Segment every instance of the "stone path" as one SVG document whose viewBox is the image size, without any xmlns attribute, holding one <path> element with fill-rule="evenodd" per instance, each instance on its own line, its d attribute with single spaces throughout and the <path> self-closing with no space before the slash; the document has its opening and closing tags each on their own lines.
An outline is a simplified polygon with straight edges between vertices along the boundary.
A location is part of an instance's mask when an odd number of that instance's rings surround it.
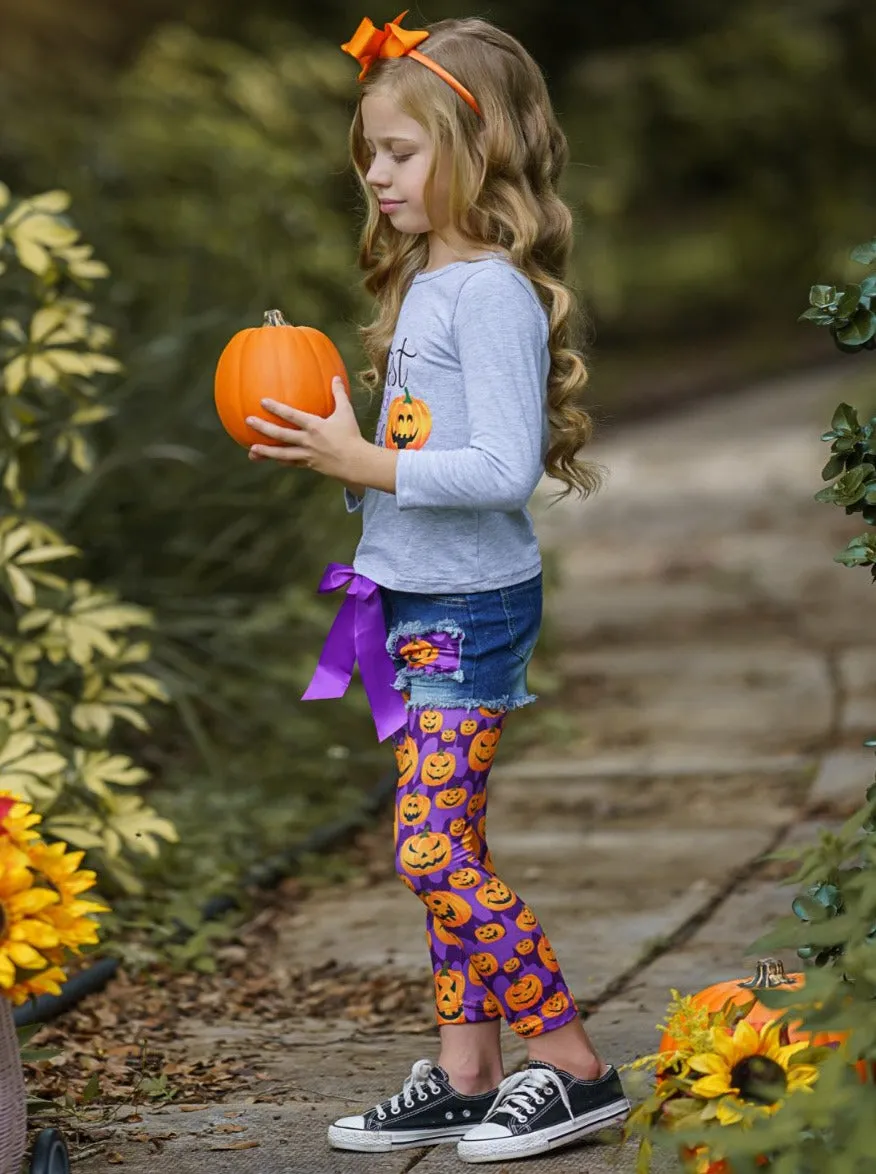
<svg viewBox="0 0 876 1174">
<path fill-rule="evenodd" d="M 855 806 L 872 776 L 872 756 L 861 747 L 876 713 L 876 633 L 867 620 L 875 598 L 867 575 L 834 565 L 832 556 L 857 529 L 840 511 L 813 503 L 826 448 L 817 441 L 841 392 L 836 376 L 817 375 L 779 382 L 637 427 L 628 425 L 593 450 L 612 472 L 608 487 L 594 502 L 537 509 L 541 540 L 557 557 L 562 581 L 551 597 L 561 662 L 581 718 L 575 742 L 561 753 L 534 750 L 493 770 L 489 837 L 499 872 L 540 914 L 578 999 L 596 1008 L 587 1026 L 604 1053 L 619 1064 L 653 1047 L 670 986 L 689 990 L 751 969 L 745 951 L 774 915 L 787 911 L 791 893 L 758 858 L 782 842 L 813 834 L 813 817 L 832 819 Z M 343 1172 L 454 1174 L 464 1171 L 451 1146 L 370 1157 L 327 1150 L 324 1127 L 335 1116 L 361 1109 L 397 1088 L 415 1058 L 435 1052 L 432 1034 L 378 1036 L 347 1021 L 271 1024 L 273 1048 L 264 1065 L 283 1091 L 282 1104 L 224 1104 L 186 1113 L 172 1106 L 150 1113 L 133 1128 L 165 1138 L 158 1154 L 125 1140 L 125 1128 L 111 1146 L 135 1174 L 187 1174 L 207 1168 L 217 1174 L 339 1174 Z M 394 878 L 365 888 L 351 886 L 316 895 L 287 926 L 276 965 L 335 960 L 427 972 L 420 906 Z M 634 1170 L 634 1147 L 586 1145 L 527 1163 L 544 1174 Z M 258 1052 L 260 1038 L 222 1022 L 190 1024 L 187 1044 Z M 239 1152 L 213 1152 L 217 1128 L 231 1120 L 259 1145 Z M 524 1058 L 520 1043 L 511 1037 L 505 1058 L 509 1067 Z M 108 1168 L 100 1154 L 76 1166 L 88 1174 Z M 870 648 L 854 650 L 862 631 L 874 632 Z"/>
</svg>

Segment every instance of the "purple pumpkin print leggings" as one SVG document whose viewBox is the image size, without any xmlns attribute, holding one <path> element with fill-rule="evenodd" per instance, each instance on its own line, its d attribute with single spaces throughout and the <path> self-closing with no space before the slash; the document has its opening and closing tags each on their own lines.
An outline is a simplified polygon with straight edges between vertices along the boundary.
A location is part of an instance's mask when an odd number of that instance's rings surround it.
<svg viewBox="0 0 876 1174">
<path fill-rule="evenodd" d="M 407 724 L 395 734 L 394 745 L 399 774 L 395 818 L 396 863 L 399 876 L 427 907 L 427 937 L 435 979 L 436 1013 L 438 1024 L 479 1022 L 504 1016 L 512 1030 L 527 1038 L 573 1021 L 578 1012 L 549 942 L 531 909 L 496 875 L 486 841 L 487 780 L 502 730 L 506 712 L 487 709 L 436 708 L 408 710 Z"/>
</svg>

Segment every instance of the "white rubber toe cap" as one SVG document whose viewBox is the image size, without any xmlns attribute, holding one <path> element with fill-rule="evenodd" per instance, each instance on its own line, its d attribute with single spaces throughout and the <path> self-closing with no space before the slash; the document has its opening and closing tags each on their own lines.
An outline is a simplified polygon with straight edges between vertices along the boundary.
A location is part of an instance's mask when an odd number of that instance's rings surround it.
<svg viewBox="0 0 876 1174">
<path fill-rule="evenodd" d="M 365 1131 L 365 1119 L 363 1115 L 356 1115 L 354 1116 L 348 1116 L 337 1119 L 333 1124 L 333 1128 L 356 1130 Z"/>
<path fill-rule="evenodd" d="M 511 1132 L 507 1127 L 492 1123 L 483 1123 L 473 1127 L 465 1133 L 463 1141 L 468 1142 L 482 1142 L 506 1139 L 512 1136 Z"/>
</svg>

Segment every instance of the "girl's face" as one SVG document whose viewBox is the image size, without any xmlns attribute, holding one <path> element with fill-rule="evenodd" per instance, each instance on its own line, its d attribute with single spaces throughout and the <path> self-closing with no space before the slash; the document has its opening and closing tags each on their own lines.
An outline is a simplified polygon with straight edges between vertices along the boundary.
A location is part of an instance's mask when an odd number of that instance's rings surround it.
<svg viewBox="0 0 876 1174">
<path fill-rule="evenodd" d="M 389 98 L 373 92 L 362 99 L 361 108 L 363 135 L 371 158 L 366 179 L 378 198 L 381 211 L 400 232 L 414 234 L 433 233 L 445 227 L 449 192 L 450 159 L 445 153 L 442 157 L 435 178 L 433 211 L 439 223 L 431 223 L 425 209 L 424 190 L 434 151 L 425 129 L 416 121 L 404 113 Z"/>
</svg>

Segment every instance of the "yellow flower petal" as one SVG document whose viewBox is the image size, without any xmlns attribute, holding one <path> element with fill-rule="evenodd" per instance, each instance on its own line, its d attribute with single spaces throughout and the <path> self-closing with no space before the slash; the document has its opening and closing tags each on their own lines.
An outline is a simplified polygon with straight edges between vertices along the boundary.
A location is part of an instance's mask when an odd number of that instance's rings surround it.
<svg viewBox="0 0 876 1174">
<path fill-rule="evenodd" d="M 688 1062 L 690 1069 L 703 1074 L 728 1075 L 728 1067 L 725 1059 L 714 1052 L 691 1056 Z"/>
<path fill-rule="evenodd" d="M 9 931 L 9 941 L 26 942 L 41 949 L 54 947 L 60 943 L 57 931 L 52 927 L 43 922 L 32 919 L 25 919 L 14 924 Z"/>
<path fill-rule="evenodd" d="M 46 959 L 34 949 L 26 943 L 8 942 L 6 949 L 8 956 L 17 967 L 31 970 L 42 969 L 46 964 Z"/>
<path fill-rule="evenodd" d="M 728 1097 L 718 1103 L 716 1115 L 721 1125 L 732 1125 L 742 1120 L 742 1115 L 736 1106 L 740 1103 L 734 1098 Z"/>
<path fill-rule="evenodd" d="M 733 1034 L 723 1027 L 715 1027 L 712 1032 L 712 1038 L 713 1048 L 716 1053 L 724 1058 L 728 1068 L 731 1069 L 745 1054 L 738 1046 Z"/>
<path fill-rule="evenodd" d="M 722 1075 L 706 1075 L 693 1083 L 690 1090 L 692 1095 L 706 1098 L 726 1095 L 733 1091 L 735 1091 L 729 1083 L 729 1073 Z"/>
</svg>

